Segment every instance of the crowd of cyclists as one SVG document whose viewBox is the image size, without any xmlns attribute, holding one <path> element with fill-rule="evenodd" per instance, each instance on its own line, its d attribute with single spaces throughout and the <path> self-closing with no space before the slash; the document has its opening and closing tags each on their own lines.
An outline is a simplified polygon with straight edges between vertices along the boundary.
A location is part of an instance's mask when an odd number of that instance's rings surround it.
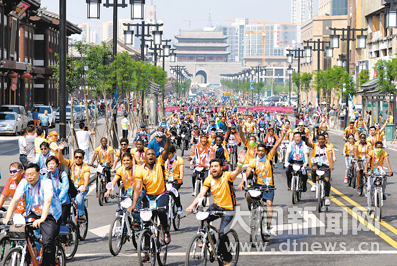
<svg viewBox="0 0 397 266">
<path fill-rule="evenodd" d="M 200 211 L 208 202 L 208 196 L 212 195 L 214 203 L 208 206 L 209 215 L 202 224 L 221 218 L 219 233 L 219 257 L 225 265 L 237 265 L 231 251 L 226 248 L 228 240 L 226 228 L 232 220 L 237 202 L 234 183 L 237 177 L 242 177 L 236 188 L 244 191 L 248 209 L 252 212 L 255 200 L 263 202 L 266 208 L 267 223 L 261 235 L 270 237 L 275 184 L 274 171 L 280 163 L 285 170 L 288 190 L 306 192 L 309 173 L 313 183 L 310 191 L 317 192 L 319 178 L 324 184 L 324 206 L 330 206 L 331 177 L 336 159 L 335 149 L 329 138 L 326 116 L 320 116 L 318 123 L 313 125 L 311 119 L 300 113 L 291 122 L 285 114 L 239 111 L 236 107 L 222 108 L 216 112 L 210 107 L 183 107 L 180 112 L 174 112 L 169 118 L 163 118 L 154 134 L 151 134 L 143 122 L 130 146 L 129 138 L 120 138 L 120 149 L 116 150 L 111 147 L 105 137 L 101 138 L 90 164 L 83 162 L 85 151 L 80 149 L 75 150 L 71 159 L 64 158 L 63 151 L 67 145 L 63 142 L 51 147 L 45 139 L 41 142 L 34 161 L 25 166 L 18 162 L 9 165 L 10 176 L 0 198 L 1 208 L 8 196 L 13 197 L 3 222 L 7 226 L 14 213 L 34 220 L 33 227 L 40 228 L 43 245 L 43 265 L 57 265 L 55 239 L 62 225 L 69 219 L 72 200 L 76 202 L 78 223 L 88 222 L 88 214 L 84 200 L 89 190 L 90 166 L 97 167 L 97 171 L 105 176 L 107 185 L 103 195 L 106 199 L 116 193 L 116 185 L 120 188 L 120 196 L 124 196 L 123 205 L 133 217 L 132 230 L 139 233 L 151 220 L 141 219 L 144 210 L 155 209 L 161 225 L 162 244 L 166 246 L 171 243 L 169 212 L 170 200 L 175 201 L 177 217 L 184 213 L 178 191 L 186 180 L 183 154 L 191 150 L 187 159 L 193 172 L 191 179 L 193 203 L 185 209 L 188 213 Z M 384 174 L 383 193 L 386 188 L 386 176 L 392 175 L 388 154 L 383 149 L 383 138 L 385 126 L 367 126 L 360 115 L 356 121 L 351 121 L 344 131 L 343 137 L 346 142 L 343 149 L 346 166 L 344 182 L 356 188 L 360 195 L 367 190 L 368 212 L 372 212 L 372 194 L 374 174 Z M 152 261 L 148 237 L 143 237 L 144 255 L 139 263 Z M 297 172 L 300 180 L 297 187 L 293 180 Z M 70 175 L 63 171 L 64 167 L 70 168 Z M 253 195 L 252 190 L 261 191 L 260 195 Z M 383 169 L 384 161 L 388 169 L 387 175 Z M 101 190 L 96 189 L 96 196 L 100 197 Z M 57 133 L 50 136 L 57 138 Z"/>
</svg>

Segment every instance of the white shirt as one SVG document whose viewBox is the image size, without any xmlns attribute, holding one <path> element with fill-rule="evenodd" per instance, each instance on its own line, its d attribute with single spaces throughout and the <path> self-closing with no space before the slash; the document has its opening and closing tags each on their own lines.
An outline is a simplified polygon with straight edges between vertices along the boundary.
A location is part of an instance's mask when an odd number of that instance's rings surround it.
<svg viewBox="0 0 397 266">
<path fill-rule="evenodd" d="M 301 148 L 304 154 L 310 153 L 309 152 L 308 146 L 304 143 L 306 142 L 301 142 L 303 143 L 299 149 L 299 145 L 296 145 L 296 143 L 293 139 L 287 147 L 287 153 L 289 153 L 293 152 L 293 159 L 298 161 L 302 161 L 305 159 L 303 158 L 297 158 L 300 157 L 299 151 Z"/>
<path fill-rule="evenodd" d="M 89 137 L 92 133 L 90 131 L 86 131 L 80 130 L 81 131 L 77 131 L 76 134 L 77 141 L 80 149 L 85 150 L 89 148 Z"/>
<path fill-rule="evenodd" d="M 44 195 L 41 195 L 41 198 L 42 202 L 46 199 L 52 197 L 53 197 L 53 185 L 51 179 L 41 180 L 41 186 L 43 186 L 44 191 Z M 38 192 L 39 186 L 38 187 L 39 181 L 33 188 L 31 191 L 33 198 L 33 202 L 32 207 L 30 211 L 36 214 L 34 207 L 35 206 L 39 204 L 41 205 L 41 202 L 39 202 Z M 25 178 L 23 179 L 22 179 L 17 188 L 14 195 L 14 198 L 18 198 L 20 199 L 23 197 L 24 193 L 24 189 L 28 182 Z M 30 197 L 30 195 L 26 195 L 26 197 Z"/>
<path fill-rule="evenodd" d="M 21 136 L 18 140 L 19 148 L 19 154 L 23 155 L 27 155 L 27 150 L 25 148 L 27 147 L 26 138 L 22 136 L 22 138 Z"/>
</svg>

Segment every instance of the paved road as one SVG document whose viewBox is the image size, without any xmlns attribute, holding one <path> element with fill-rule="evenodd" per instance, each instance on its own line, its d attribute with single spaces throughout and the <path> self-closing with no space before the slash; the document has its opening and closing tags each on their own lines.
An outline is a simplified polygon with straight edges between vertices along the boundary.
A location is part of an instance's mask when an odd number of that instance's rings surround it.
<svg viewBox="0 0 397 266">
<path fill-rule="evenodd" d="M 235 219 L 233 227 L 238 233 L 243 248 L 238 265 L 263 265 L 266 259 L 266 264 L 277 265 L 295 264 L 316 265 L 368 265 L 372 264 L 395 265 L 395 260 L 397 245 L 396 195 L 397 189 L 393 176 L 389 178 L 387 193 L 388 198 L 383 209 L 383 219 L 380 224 L 365 214 L 366 198 L 358 196 L 355 190 L 346 186 L 343 182 L 345 168 L 342 154 L 342 145 L 341 136 L 331 132 L 330 137 L 337 151 L 336 169 L 333 173 L 331 205 L 328 212 L 319 214 L 315 210 L 316 199 L 314 193 L 308 192 L 304 193 L 299 204 L 292 206 L 291 199 L 291 192 L 287 191 L 285 172 L 279 163 L 279 168 L 275 170 L 276 191 L 274 204 L 277 209 L 277 215 L 273 224 L 273 234 L 268 242 L 263 244 L 258 248 L 251 248 L 248 244 L 248 214 L 243 192 L 237 191 L 238 207 L 237 216 L 242 219 Z M 109 230 L 109 226 L 115 217 L 116 204 L 114 199 L 107 206 L 100 207 L 95 196 L 95 187 L 91 184 L 89 196 L 89 232 L 86 241 L 80 242 L 76 257 L 67 265 L 91 265 L 98 262 L 104 265 L 136 265 L 136 252 L 131 242 L 127 242 L 118 257 L 113 258 L 109 252 L 107 235 Z M 195 235 L 198 225 L 194 215 L 189 215 L 181 221 L 181 230 L 177 232 L 171 231 L 172 241 L 168 250 L 168 265 L 183 265 L 188 241 Z M 186 167 L 185 181 L 180 191 L 184 208 L 188 206 L 193 199 L 191 195 L 191 170 Z M 397 150 L 388 149 L 393 168 L 396 162 Z M 0 154 L 1 161 L 16 159 L 14 154 Z M 7 165 L 1 164 L 3 168 L 3 181 L 5 181 L 4 169 Z M 236 189 L 240 179 L 234 182 Z"/>
</svg>

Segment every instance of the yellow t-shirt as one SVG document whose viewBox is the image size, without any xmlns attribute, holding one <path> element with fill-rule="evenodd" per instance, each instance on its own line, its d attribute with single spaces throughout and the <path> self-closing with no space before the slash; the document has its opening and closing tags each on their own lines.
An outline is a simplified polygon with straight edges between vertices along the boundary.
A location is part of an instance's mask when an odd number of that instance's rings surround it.
<svg viewBox="0 0 397 266">
<path fill-rule="evenodd" d="M 332 152 L 334 149 L 334 147 L 332 143 L 330 142 L 326 142 L 325 144 L 327 147 L 327 152 Z"/>
<path fill-rule="evenodd" d="M 116 161 L 121 158 L 121 156 L 124 154 L 120 151 L 122 150 L 121 149 L 117 150 L 117 151 L 115 155 L 115 159 Z M 132 152 L 132 149 L 130 149 L 130 152 L 132 156 L 134 156 Z"/>
<path fill-rule="evenodd" d="M 218 179 L 214 179 L 212 175 L 211 175 L 205 179 L 203 186 L 211 190 L 211 192 L 214 198 L 214 203 L 219 207 L 224 208 L 229 210 L 233 210 L 236 203 L 236 198 L 233 183 L 234 180 L 231 175 L 231 171 L 227 172 L 223 172 L 222 176 Z"/>
<path fill-rule="evenodd" d="M 371 145 L 369 145 L 366 141 L 365 145 L 360 144 L 362 143 L 357 142 L 355 143 L 356 149 L 356 155 L 360 160 L 362 156 L 366 156 L 368 153 L 371 147 Z"/>
<path fill-rule="evenodd" d="M 74 160 L 67 160 L 68 162 L 67 167 L 69 167 L 71 171 L 71 180 L 79 186 L 84 185 L 84 176 L 87 171 L 90 175 L 90 170 L 89 166 L 85 163 L 84 162 L 81 166 L 77 166 Z"/>
<path fill-rule="evenodd" d="M 253 122 L 246 122 L 245 125 L 245 127 L 248 133 L 252 133 L 255 127 L 255 123 Z"/>
<path fill-rule="evenodd" d="M 376 141 L 377 143 L 378 139 L 379 135 L 377 134 L 374 135 L 376 136 L 371 136 L 371 134 L 368 138 L 367 136 L 367 144 L 373 146 L 374 148 Z"/>
<path fill-rule="evenodd" d="M 244 144 L 246 146 L 247 150 L 247 152 L 244 164 L 249 164 L 250 160 L 254 159 L 256 157 L 257 147 L 253 148 L 249 147 L 249 141 L 246 140 Z"/>
<path fill-rule="evenodd" d="M 134 178 L 137 182 L 137 180 L 142 181 L 143 185 L 146 189 L 148 195 L 152 195 L 153 196 L 162 194 L 165 190 L 164 172 L 162 166 L 164 166 L 164 161 L 161 156 L 159 156 L 154 166 L 153 170 L 148 169 L 145 165 L 139 166 L 137 167 L 134 176 Z"/>
<path fill-rule="evenodd" d="M 385 136 L 385 135 L 384 131 L 381 132 L 380 131 L 376 132 L 376 133 L 378 137 L 378 141 L 382 141 L 384 136 Z"/>
<path fill-rule="evenodd" d="M 112 163 L 111 162 L 111 155 L 114 151 L 113 147 L 107 146 L 107 149 L 104 151 L 100 146 L 95 149 L 95 153 L 93 153 L 98 155 L 98 158 L 99 164 L 103 164 L 104 161 L 108 164 Z"/>
<path fill-rule="evenodd" d="M 349 155 L 353 155 L 353 150 L 355 145 L 354 144 L 350 144 L 349 142 L 345 143 L 344 145 L 346 152 L 345 154 L 351 156 Z"/>
<path fill-rule="evenodd" d="M 374 166 L 376 167 L 378 166 L 383 167 L 383 163 L 384 159 L 389 157 L 388 153 L 387 152 L 383 150 L 381 156 L 376 156 L 375 151 L 376 150 L 372 150 L 368 153 L 367 157 L 369 157 L 370 165 L 371 170 L 373 170 Z M 375 162 L 374 160 L 375 157 Z"/>
<path fill-rule="evenodd" d="M 143 165 L 144 163 L 144 155 L 147 149 L 145 146 L 143 149 L 143 152 L 141 153 L 138 152 L 137 148 L 133 148 L 131 151 L 131 153 L 135 161 L 135 164 L 139 166 Z"/>
<path fill-rule="evenodd" d="M 358 131 L 356 127 L 353 127 L 353 129 L 350 129 L 350 125 L 349 127 L 345 128 L 344 132 L 346 133 L 346 137 L 348 137 L 349 134 L 353 134 L 354 137 L 357 131 Z"/>
<path fill-rule="evenodd" d="M 274 152 L 270 151 L 266 156 L 266 162 L 258 162 L 257 158 L 254 159 L 249 162 L 249 167 L 255 171 L 257 184 L 262 185 L 268 185 L 265 183 L 267 180 L 267 178 L 271 178 L 269 180 L 269 185 L 274 185 L 273 175 L 272 171 L 272 167 L 270 161 L 272 161 L 274 156 Z M 263 178 L 265 181 L 264 183 Z"/>
<path fill-rule="evenodd" d="M 129 170 L 126 170 L 125 166 L 122 166 L 121 168 L 120 166 L 116 172 L 116 176 L 118 176 L 122 180 L 124 187 L 127 192 L 129 186 L 130 187 L 133 189 L 134 189 L 135 185 L 135 179 L 133 178 L 136 167 Z M 132 188 L 131 185 L 131 175 L 132 177 Z M 126 177 L 127 175 L 127 179 Z M 127 183 L 128 181 L 128 185 Z"/>
<path fill-rule="evenodd" d="M 289 140 L 292 133 L 292 130 L 289 128 L 283 139 L 284 140 Z"/>
<path fill-rule="evenodd" d="M 168 182 L 168 176 L 170 176 L 172 174 L 174 180 L 179 180 L 180 173 L 179 168 L 180 170 L 180 166 L 184 166 L 184 161 L 182 157 L 177 156 L 176 160 L 174 161 L 172 166 L 172 170 L 169 169 L 169 167 L 171 167 L 169 160 L 168 159 L 165 163 L 166 179 Z"/>
<path fill-rule="evenodd" d="M 320 131 L 324 130 L 325 131 L 329 130 L 328 129 L 328 123 L 326 122 L 322 122 L 324 123 L 320 123 L 319 128 Z"/>
</svg>

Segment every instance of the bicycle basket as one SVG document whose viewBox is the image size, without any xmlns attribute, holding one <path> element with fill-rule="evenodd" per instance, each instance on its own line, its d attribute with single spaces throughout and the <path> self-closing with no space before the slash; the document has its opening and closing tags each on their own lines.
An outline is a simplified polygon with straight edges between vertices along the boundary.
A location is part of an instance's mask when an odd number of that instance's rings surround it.
<svg viewBox="0 0 397 266">
<path fill-rule="evenodd" d="M 65 236 L 69 234 L 69 228 L 67 226 L 61 225 L 60 228 L 59 235 L 61 236 Z"/>
<path fill-rule="evenodd" d="M 11 240 L 17 240 L 24 239 L 26 238 L 25 231 L 25 224 L 14 224 L 10 226 L 8 234 Z"/>
</svg>

